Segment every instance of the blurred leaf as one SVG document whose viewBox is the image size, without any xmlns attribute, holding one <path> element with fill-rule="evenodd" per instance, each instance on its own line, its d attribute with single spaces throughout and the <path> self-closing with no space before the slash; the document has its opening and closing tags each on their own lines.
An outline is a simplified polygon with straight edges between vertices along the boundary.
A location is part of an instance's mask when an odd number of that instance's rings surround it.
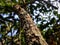
<svg viewBox="0 0 60 45">
<path fill-rule="evenodd" d="M 53 11 L 53 12 L 56 16 L 58 13 L 57 11 Z"/>
</svg>

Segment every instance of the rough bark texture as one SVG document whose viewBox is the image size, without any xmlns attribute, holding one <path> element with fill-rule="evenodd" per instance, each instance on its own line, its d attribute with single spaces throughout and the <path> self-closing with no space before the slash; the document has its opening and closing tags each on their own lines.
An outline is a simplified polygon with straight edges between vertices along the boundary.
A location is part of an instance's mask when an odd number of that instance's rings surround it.
<svg viewBox="0 0 60 45">
<path fill-rule="evenodd" d="M 32 19 L 28 13 L 23 9 L 25 8 L 21 8 L 20 5 L 15 5 L 13 8 L 15 9 L 20 18 L 21 22 L 22 25 L 21 25 L 25 31 L 26 41 L 27 45 L 48 45 L 41 34 L 41 32 L 40 31 L 34 23 Z"/>
</svg>

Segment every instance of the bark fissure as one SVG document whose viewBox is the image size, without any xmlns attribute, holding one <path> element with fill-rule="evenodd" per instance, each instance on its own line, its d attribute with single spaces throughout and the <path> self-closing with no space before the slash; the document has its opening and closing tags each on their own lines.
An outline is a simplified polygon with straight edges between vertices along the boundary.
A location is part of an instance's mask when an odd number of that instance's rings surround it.
<svg viewBox="0 0 60 45">
<path fill-rule="evenodd" d="M 25 30 L 26 41 L 27 45 L 48 45 L 47 42 L 46 42 L 41 34 L 41 32 L 34 23 L 32 19 L 28 13 L 23 9 L 25 8 L 21 8 L 20 5 L 15 5 L 13 8 L 16 10 L 19 16 L 21 21 L 21 25 L 24 30 Z"/>
</svg>

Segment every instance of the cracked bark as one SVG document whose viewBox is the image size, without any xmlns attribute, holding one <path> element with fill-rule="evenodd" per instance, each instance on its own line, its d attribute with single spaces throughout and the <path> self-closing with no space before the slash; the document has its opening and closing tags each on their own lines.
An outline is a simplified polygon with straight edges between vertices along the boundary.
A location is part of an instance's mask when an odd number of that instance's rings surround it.
<svg viewBox="0 0 60 45">
<path fill-rule="evenodd" d="M 41 34 L 41 32 L 34 23 L 32 19 L 29 14 L 30 13 L 28 13 L 23 9 L 25 8 L 21 8 L 21 6 L 17 4 L 18 5 L 14 5 L 13 7 L 14 9 L 17 13 L 20 18 L 21 22 L 21 27 L 25 30 L 26 42 L 27 45 L 48 45 L 47 42 L 46 42 Z"/>
</svg>

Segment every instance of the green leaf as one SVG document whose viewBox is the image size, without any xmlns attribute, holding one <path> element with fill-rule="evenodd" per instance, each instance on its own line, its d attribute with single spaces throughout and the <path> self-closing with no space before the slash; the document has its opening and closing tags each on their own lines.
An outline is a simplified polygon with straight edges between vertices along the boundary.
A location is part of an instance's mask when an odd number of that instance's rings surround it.
<svg viewBox="0 0 60 45">
<path fill-rule="evenodd" d="M 59 13 L 56 11 L 52 12 L 56 15 Z"/>
</svg>

